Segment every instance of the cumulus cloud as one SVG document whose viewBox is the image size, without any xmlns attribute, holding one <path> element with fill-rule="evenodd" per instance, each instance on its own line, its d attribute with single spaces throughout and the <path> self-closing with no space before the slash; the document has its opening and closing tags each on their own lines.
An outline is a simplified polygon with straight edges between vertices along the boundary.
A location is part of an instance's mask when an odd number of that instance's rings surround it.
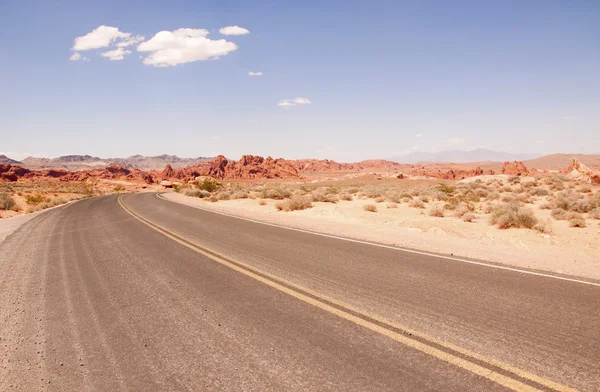
<svg viewBox="0 0 600 392">
<path fill-rule="evenodd" d="M 116 27 L 102 25 L 85 35 L 75 38 L 72 50 L 77 51 L 83 51 L 107 47 L 117 40 L 125 40 L 130 39 L 131 33 L 122 32 Z"/>
<path fill-rule="evenodd" d="M 124 47 L 122 48 L 129 46 L 139 43 L 145 40 L 145 37 L 140 35 L 136 35 L 136 36 L 131 37 L 122 41 L 117 43 L 116 46 L 119 47 Z"/>
<path fill-rule="evenodd" d="M 243 28 L 236 25 L 234 26 L 227 26 L 220 29 L 219 28 L 219 33 L 223 35 L 245 35 L 250 33 L 250 31 L 244 28 Z"/>
<path fill-rule="evenodd" d="M 86 57 L 80 55 L 79 53 L 75 52 L 74 54 L 70 56 L 69 60 L 73 61 L 77 61 L 81 60 L 85 61 L 89 61 L 90 60 Z"/>
<path fill-rule="evenodd" d="M 181 28 L 173 31 L 161 31 L 149 40 L 138 45 L 137 50 L 141 52 L 151 52 L 143 61 L 144 64 L 161 67 L 165 67 L 192 62 L 217 59 L 237 49 L 237 45 L 224 39 L 214 40 L 207 38 L 209 32 L 204 29 Z"/>
<path fill-rule="evenodd" d="M 264 74 L 261 72 L 256 72 L 250 71 L 249 73 L 248 71 L 248 76 L 261 76 Z"/>
<path fill-rule="evenodd" d="M 121 60 L 123 60 L 125 55 L 133 53 L 131 51 L 127 50 L 122 47 L 120 47 L 114 50 L 105 52 L 100 55 L 108 58 L 112 61 Z"/>
<path fill-rule="evenodd" d="M 296 97 L 298 98 L 291 99 L 287 99 L 281 100 L 278 104 L 278 106 L 285 108 L 289 108 L 294 106 L 307 104 L 311 104 L 310 100 L 306 98 L 300 97 Z"/>
</svg>

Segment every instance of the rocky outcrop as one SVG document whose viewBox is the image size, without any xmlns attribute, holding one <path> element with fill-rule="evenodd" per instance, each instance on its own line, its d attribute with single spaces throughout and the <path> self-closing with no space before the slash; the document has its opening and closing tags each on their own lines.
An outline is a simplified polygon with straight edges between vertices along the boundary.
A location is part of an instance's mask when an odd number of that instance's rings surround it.
<svg viewBox="0 0 600 392">
<path fill-rule="evenodd" d="M 26 175 L 31 172 L 29 170 L 17 165 L 7 164 L 0 164 L 0 180 L 13 182 Z"/>
<path fill-rule="evenodd" d="M 528 169 L 522 161 L 516 161 L 512 162 L 504 162 L 500 173 L 514 176 L 525 176 L 529 174 Z"/>
<path fill-rule="evenodd" d="M 262 179 L 273 178 L 288 179 L 301 178 L 297 170 L 292 164 L 284 159 L 274 159 L 270 157 L 264 158 L 259 156 L 245 155 L 238 161 L 229 160 L 220 154 L 212 162 L 207 174 L 208 176 L 221 179 Z"/>
<path fill-rule="evenodd" d="M 600 172 L 591 169 L 576 159 L 574 159 L 571 163 L 568 168 L 561 170 L 561 172 L 567 175 L 571 179 L 583 182 L 593 183 L 600 184 Z"/>
<path fill-rule="evenodd" d="M 411 175 L 414 176 L 419 176 L 430 177 L 445 180 L 461 180 L 466 178 L 484 175 L 492 175 L 496 173 L 492 170 L 485 170 L 479 167 L 472 169 L 448 169 L 433 167 L 421 166 L 417 166 L 412 168 Z"/>
</svg>

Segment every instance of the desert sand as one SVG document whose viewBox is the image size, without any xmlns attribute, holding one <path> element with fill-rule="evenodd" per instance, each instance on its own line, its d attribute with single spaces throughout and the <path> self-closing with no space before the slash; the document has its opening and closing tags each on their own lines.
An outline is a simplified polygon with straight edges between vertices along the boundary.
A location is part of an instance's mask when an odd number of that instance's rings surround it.
<svg viewBox="0 0 600 392">
<path fill-rule="evenodd" d="M 552 235 L 532 230 L 515 228 L 501 230 L 490 224 L 486 215 L 478 214 L 472 223 L 453 217 L 438 218 L 427 215 L 426 210 L 412 208 L 405 204 L 398 204 L 396 208 L 386 208 L 387 202 L 375 203 L 371 200 L 340 201 L 336 203 L 314 203 L 313 208 L 297 211 L 283 212 L 276 209 L 277 200 L 247 199 L 225 200 L 214 203 L 176 193 L 163 193 L 161 197 L 176 202 L 212 211 L 294 228 L 407 248 L 492 262 L 512 266 L 600 280 L 600 227 L 597 221 L 585 228 L 572 229 L 567 221 L 551 221 Z M 538 210 L 539 219 L 550 219 L 550 210 Z M 366 204 L 375 204 L 378 209 L 375 213 L 363 210 Z"/>
</svg>

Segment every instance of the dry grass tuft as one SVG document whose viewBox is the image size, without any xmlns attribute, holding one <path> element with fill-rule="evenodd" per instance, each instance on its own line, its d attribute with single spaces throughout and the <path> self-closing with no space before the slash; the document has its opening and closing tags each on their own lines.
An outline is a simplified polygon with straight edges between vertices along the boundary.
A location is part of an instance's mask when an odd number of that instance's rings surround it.
<svg viewBox="0 0 600 392">
<path fill-rule="evenodd" d="M 281 202 L 278 202 L 275 206 L 278 211 L 292 211 L 308 209 L 313 207 L 312 202 L 310 197 L 304 196 L 295 196 L 290 199 L 285 200 Z"/>
<path fill-rule="evenodd" d="M 370 212 L 377 212 L 377 207 L 373 204 L 367 204 L 363 207 L 365 211 Z"/>
<path fill-rule="evenodd" d="M 408 205 L 410 206 L 408 207 L 424 209 L 425 207 L 425 206 L 422 200 L 418 199 L 411 199 Z"/>
<path fill-rule="evenodd" d="M 471 212 L 467 212 L 462 216 L 462 220 L 465 222 L 472 222 L 474 221 L 476 217 L 474 216 L 476 215 Z"/>
<path fill-rule="evenodd" d="M 444 210 L 441 206 L 437 205 L 434 205 L 429 211 L 429 216 L 436 217 L 444 217 Z"/>
<path fill-rule="evenodd" d="M 511 203 L 505 203 L 497 205 L 493 208 L 490 223 L 501 229 L 516 228 L 532 228 L 539 222 L 531 210 L 522 208 L 519 203 L 513 202 Z"/>
</svg>

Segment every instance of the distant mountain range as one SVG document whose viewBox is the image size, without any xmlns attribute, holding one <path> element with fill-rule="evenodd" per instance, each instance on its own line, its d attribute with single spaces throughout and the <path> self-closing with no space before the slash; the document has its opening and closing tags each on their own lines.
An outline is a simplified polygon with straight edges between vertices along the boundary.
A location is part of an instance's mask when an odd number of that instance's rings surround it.
<svg viewBox="0 0 600 392">
<path fill-rule="evenodd" d="M 4 155 L 0 155 L 0 164 L 20 164 L 21 162 L 15 160 L 8 157 Z"/>
<path fill-rule="evenodd" d="M 120 165 L 130 169 L 135 168 L 143 170 L 163 170 L 168 164 L 176 168 L 199 164 L 201 162 L 213 159 L 209 157 L 185 158 L 180 158 L 176 156 L 163 154 L 158 156 L 147 156 L 137 155 L 126 158 L 107 158 L 105 159 L 88 155 L 69 155 L 56 158 L 43 158 L 29 157 L 20 162 L 11 160 L 13 162 L 4 162 L 4 158 L 9 160 L 11 159 L 4 156 L 0 156 L 0 163 L 6 163 L 19 164 L 31 170 L 58 169 L 63 169 L 72 171 L 99 168 L 103 168 L 112 165 Z"/>
<path fill-rule="evenodd" d="M 416 152 L 406 155 L 389 158 L 389 160 L 401 163 L 409 164 L 433 162 L 454 163 L 479 162 L 487 162 L 492 161 L 497 162 L 512 161 L 516 160 L 519 161 L 537 158 L 541 154 L 517 154 L 481 149 L 469 150 L 471 151 L 455 150 L 450 150 L 433 153 L 421 152 Z"/>
</svg>

